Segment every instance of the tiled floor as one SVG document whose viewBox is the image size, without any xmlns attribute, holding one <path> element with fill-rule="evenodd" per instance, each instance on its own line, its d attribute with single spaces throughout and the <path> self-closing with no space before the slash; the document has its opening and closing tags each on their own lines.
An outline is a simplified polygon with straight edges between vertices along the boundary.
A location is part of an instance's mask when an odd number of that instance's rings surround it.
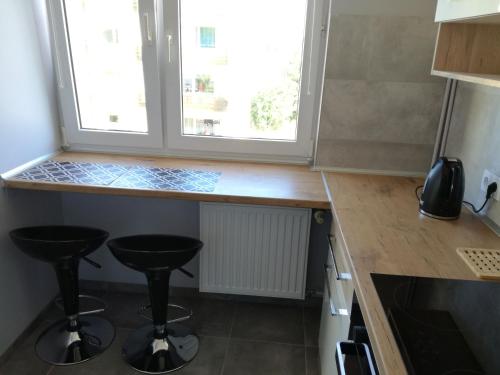
<svg viewBox="0 0 500 375">
<path fill-rule="evenodd" d="M 184 323 L 192 327 L 200 337 L 200 350 L 195 360 L 186 367 L 175 373 L 181 375 L 282 375 L 319 375 L 317 341 L 321 308 L 294 304 L 278 304 L 243 302 L 227 299 L 192 297 L 173 297 L 171 302 L 187 306 L 193 309 L 194 315 L 192 319 Z M 57 308 L 50 309 L 44 314 L 39 327 L 26 339 L 17 346 L 0 369 L 1 375 L 78 375 L 82 374 L 103 375 L 126 375 L 139 374 L 125 364 L 121 358 L 121 344 L 131 330 L 147 323 L 144 319 L 137 315 L 137 307 L 147 301 L 146 294 L 107 292 L 102 296 L 110 305 L 104 315 L 110 319 L 117 329 L 117 334 L 113 345 L 101 356 L 83 364 L 67 367 L 50 366 L 39 360 L 34 351 L 34 342 L 42 329 L 63 315 Z"/>
</svg>

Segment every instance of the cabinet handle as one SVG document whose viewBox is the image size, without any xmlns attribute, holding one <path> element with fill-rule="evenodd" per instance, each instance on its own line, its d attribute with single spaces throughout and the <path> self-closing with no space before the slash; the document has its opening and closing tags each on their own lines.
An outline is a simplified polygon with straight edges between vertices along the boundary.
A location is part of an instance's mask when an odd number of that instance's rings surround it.
<svg viewBox="0 0 500 375">
<path fill-rule="evenodd" d="M 334 303 L 333 301 L 331 289 L 330 285 L 329 274 L 328 270 L 332 268 L 332 267 L 326 264 L 325 263 L 324 268 L 325 276 L 329 303 L 330 313 L 333 316 L 348 316 L 349 314 L 348 310 L 346 309 L 340 308 L 336 308 Z"/>
<path fill-rule="evenodd" d="M 336 260 L 334 253 L 332 242 L 332 239 L 336 239 L 334 235 L 330 234 L 327 235 L 329 250 L 331 254 L 333 262 L 332 263 L 335 274 L 336 279 L 339 280 L 351 280 L 351 276 L 350 273 L 341 273 L 339 272 Z"/>
</svg>

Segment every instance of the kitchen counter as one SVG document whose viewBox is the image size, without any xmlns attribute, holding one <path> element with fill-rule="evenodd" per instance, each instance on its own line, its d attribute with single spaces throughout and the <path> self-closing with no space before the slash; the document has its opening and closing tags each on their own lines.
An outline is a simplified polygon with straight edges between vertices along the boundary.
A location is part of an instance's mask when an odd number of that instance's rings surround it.
<svg viewBox="0 0 500 375">
<path fill-rule="evenodd" d="M 4 174 L 3 182 L 6 187 L 13 188 L 86 193 L 168 198 L 209 202 L 221 202 L 310 208 L 329 209 L 329 203 L 320 172 L 312 172 L 308 166 L 225 161 L 212 161 L 189 159 L 158 157 L 124 156 L 106 154 L 63 152 L 50 159 L 59 162 L 69 162 L 99 164 L 111 164 L 118 167 L 122 166 L 126 168 L 152 168 L 183 169 L 193 172 L 208 172 L 218 175 L 212 189 L 208 191 L 171 190 L 160 188 L 149 188 L 139 184 L 127 184 L 115 185 L 116 180 L 125 172 L 120 172 L 108 182 L 91 183 L 20 179 L 10 173 Z"/>
<path fill-rule="evenodd" d="M 423 183 L 423 179 L 355 174 L 313 172 L 306 166 L 224 161 L 212 161 L 156 157 L 122 156 L 105 154 L 64 152 L 50 159 L 60 162 L 107 164 L 129 168 L 152 168 L 185 169 L 195 172 L 214 172 L 218 176 L 210 191 L 180 191 L 129 186 L 125 187 L 112 186 L 115 181 L 105 184 L 72 183 L 23 180 L 15 177 L 19 172 L 6 174 L 3 179 L 5 186 L 13 188 L 152 197 L 158 197 L 204 201 L 330 209 L 340 228 L 340 236 L 347 253 L 346 258 L 351 269 L 356 292 L 367 326 L 380 373 L 385 375 L 406 374 L 405 367 L 369 273 L 381 273 L 399 275 L 478 280 L 456 253 L 456 247 L 500 248 L 500 238 L 467 209 L 463 210 L 460 219 L 455 221 L 439 221 L 419 214 L 415 188 Z"/>
<path fill-rule="evenodd" d="M 386 375 L 407 374 L 405 367 L 371 278 L 370 273 L 379 273 L 427 277 L 478 280 L 456 253 L 456 247 L 500 248 L 500 238 L 467 209 L 463 209 L 461 217 L 454 221 L 442 221 L 429 218 L 418 213 L 418 203 L 414 192 L 416 187 L 423 184 L 423 180 L 413 178 L 329 173 L 324 173 L 324 177 L 331 199 L 331 206 L 334 217 L 338 222 L 346 251 L 346 257 L 350 265 L 356 292 L 367 326 L 380 372 Z"/>
</svg>

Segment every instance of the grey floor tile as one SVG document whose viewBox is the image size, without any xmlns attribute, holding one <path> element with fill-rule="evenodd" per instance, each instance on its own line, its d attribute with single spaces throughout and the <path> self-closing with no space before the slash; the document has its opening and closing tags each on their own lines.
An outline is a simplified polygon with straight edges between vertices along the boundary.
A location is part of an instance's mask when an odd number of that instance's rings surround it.
<svg viewBox="0 0 500 375">
<path fill-rule="evenodd" d="M 56 306 L 54 302 L 52 302 L 45 311 L 41 314 L 40 319 L 52 322 L 63 319 L 64 317 L 64 313 L 61 309 Z"/>
<path fill-rule="evenodd" d="M 35 352 L 35 343 L 38 337 L 43 330 L 51 324 L 45 321 L 35 328 L 32 334 L 28 336 L 25 340 L 17 344 L 14 350 L 0 369 L 0 375 L 44 375 L 47 373 L 51 366 L 38 358 Z"/>
<path fill-rule="evenodd" d="M 135 375 L 138 373 L 127 365 L 121 358 L 121 347 L 126 338 L 131 330 L 125 329 L 117 329 L 115 339 L 110 348 L 107 349 L 104 353 L 99 356 L 81 364 L 69 366 L 55 366 L 50 375 L 115 375 Z"/>
<path fill-rule="evenodd" d="M 304 327 L 305 341 L 305 345 L 309 347 L 314 347 L 318 346 L 318 340 L 320 323 L 321 315 L 321 306 L 315 307 L 304 307 Z"/>
<path fill-rule="evenodd" d="M 292 345 L 231 339 L 224 367 L 223 375 L 305 375 L 305 347 Z"/>
<path fill-rule="evenodd" d="M 303 315 L 301 307 L 282 306 L 276 305 L 241 303 L 237 305 L 233 329 L 231 337 L 245 339 L 304 345 L 304 338 Z"/>
<path fill-rule="evenodd" d="M 108 304 L 108 308 L 102 315 L 108 318 L 115 327 L 132 329 L 140 327 L 149 322 L 138 314 L 138 310 L 142 305 L 149 304 L 149 299 L 147 294 L 135 293 L 124 293 L 116 292 L 114 293 L 109 293 L 105 294 L 104 298 Z"/>
<path fill-rule="evenodd" d="M 229 337 L 236 306 L 234 302 L 208 298 L 206 299 L 187 300 L 187 302 L 179 301 L 180 304 L 186 303 L 187 307 L 192 302 L 193 316 L 190 320 L 182 323 L 192 328 L 196 334 L 208 336 Z"/>
<path fill-rule="evenodd" d="M 304 350 L 306 350 L 306 375 L 320 375 L 319 353 L 319 349 L 316 347 L 308 347 Z"/>
<path fill-rule="evenodd" d="M 172 296 L 169 302 L 183 306 L 194 311 L 191 320 L 182 323 L 192 328 L 199 335 L 223 337 L 229 337 L 230 330 L 235 308 L 234 302 L 222 300 L 212 299 L 193 298 L 178 296 Z M 131 293 L 107 293 L 104 298 L 109 305 L 108 311 L 103 313 L 115 326 L 123 328 L 137 328 L 149 322 L 137 314 L 139 307 L 150 302 L 147 294 Z M 185 313 L 177 309 L 172 309 L 169 313 L 169 318 L 173 319 Z M 145 315 L 151 316 L 149 309 Z"/>
<path fill-rule="evenodd" d="M 176 373 L 180 375 L 219 375 L 221 372 L 227 347 L 229 342 L 228 338 L 200 336 L 200 347 L 199 352 L 193 361 L 185 367 L 177 372 Z"/>
</svg>

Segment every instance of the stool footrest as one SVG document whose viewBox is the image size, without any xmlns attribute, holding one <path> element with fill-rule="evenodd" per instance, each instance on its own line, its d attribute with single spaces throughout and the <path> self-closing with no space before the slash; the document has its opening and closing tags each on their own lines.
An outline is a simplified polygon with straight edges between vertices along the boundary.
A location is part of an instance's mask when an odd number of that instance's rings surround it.
<svg viewBox="0 0 500 375">
<path fill-rule="evenodd" d="M 185 321 L 191 318 L 193 314 L 192 310 L 180 305 L 174 304 L 168 304 L 169 309 L 170 308 L 176 308 L 181 310 L 187 314 L 174 319 L 167 320 L 167 323 L 176 323 L 180 322 Z M 151 316 L 146 315 L 146 311 L 150 309 L 151 309 L 151 305 L 144 305 L 139 308 L 138 313 L 140 316 L 148 320 L 152 320 Z"/>
<path fill-rule="evenodd" d="M 97 309 L 79 312 L 78 315 L 81 316 L 100 313 L 105 311 L 108 307 L 107 303 L 102 299 L 91 295 L 83 294 L 79 294 L 78 297 L 80 299 L 88 299 L 96 301 L 103 305 L 103 307 Z M 62 297 L 57 297 L 54 302 L 58 308 L 64 311 L 64 308 L 62 304 Z"/>
</svg>

